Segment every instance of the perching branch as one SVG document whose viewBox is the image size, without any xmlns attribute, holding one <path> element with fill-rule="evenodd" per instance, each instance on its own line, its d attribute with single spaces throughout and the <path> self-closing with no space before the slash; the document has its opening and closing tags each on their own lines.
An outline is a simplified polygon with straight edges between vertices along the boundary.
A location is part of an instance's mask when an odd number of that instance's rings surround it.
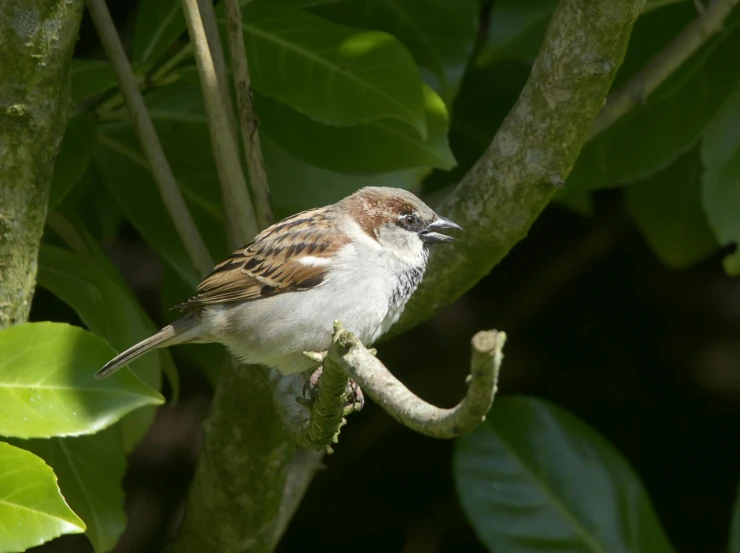
<svg viewBox="0 0 740 553">
<path fill-rule="evenodd" d="M 606 104 L 597 117 L 591 129 L 591 137 L 596 136 L 608 128 L 632 109 L 644 103 L 649 96 L 673 73 L 715 34 L 721 31 L 724 20 L 737 5 L 740 0 L 712 0 L 708 7 L 700 11 L 698 17 L 668 44 L 662 51 L 652 58 L 642 71 L 635 75 L 625 84 L 609 96 Z"/>
<path fill-rule="evenodd" d="M 326 364 L 336 364 L 352 377 L 370 397 L 399 422 L 411 429 L 434 438 L 455 438 L 471 430 L 483 419 L 490 408 L 494 398 L 506 335 L 502 332 L 492 331 L 481 331 L 472 338 L 471 373 L 466 397 L 456 406 L 450 409 L 438 408 L 420 399 L 395 378 L 385 366 L 349 332 L 335 323 L 334 336 L 327 357 Z"/>
<path fill-rule="evenodd" d="M 390 332 L 397 334 L 425 320 L 442 307 L 454 301 L 488 273 L 527 233 L 529 228 L 567 177 L 584 143 L 625 54 L 633 24 L 641 11 L 645 0 L 596 1 L 588 0 L 561 0 L 552 18 L 529 78 L 516 103 L 500 127 L 491 144 L 437 211 L 458 223 L 465 229 L 463 239 L 453 247 L 439 249 L 433 254 L 424 280 L 407 307 L 401 320 Z"/>
<path fill-rule="evenodd" d="M 265 228 L 274 222 L 271 208 L 269 187 L 262 154 L 257 120 L 254 110 L 249 73 L 241 21 L 241 12 L 239 0 L 225 0 L 229 46 L 231 53 L 232 69 L 237 98 L 239 120 L 245 156 L 247 161 L 251 188 L 253 192 L 258 223 L 261 228 Z"/>
<path fill-rule="evenodd" d="M 165 204 L 189 257 L 200 274 L 206 275 L 213 267 L 213 261 L 187 208 L 148 113 L 130 65 L 104 0 L 86 0 L 87 6 L 96 27 L 105 51 L 114 68 L 120 88 L 129 111 L 134 128 L 144 153 L 151 166 L 153 175 Z"/>
<path fill-rule="evenodd" d="M 219 85 L 199 9 L 198 0 L 181 0 L 190 37 L 194 47 L 196 62 L 200 79 L 211 137 L 212 149 L 219 176 L 224 206 L 229 226 L 229 235 L 232 247 L 236 248 L 248 243 L 258 232 L 254 211 L 240 163 L 238 152 Z"/>
</svg>

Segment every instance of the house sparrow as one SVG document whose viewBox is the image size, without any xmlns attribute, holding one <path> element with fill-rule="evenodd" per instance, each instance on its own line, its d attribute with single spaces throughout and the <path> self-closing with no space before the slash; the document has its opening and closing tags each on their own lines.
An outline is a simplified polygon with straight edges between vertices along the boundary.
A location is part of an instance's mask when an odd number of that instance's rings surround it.
<svg viewBox="0 0 740 553">
<path fill-rule="evenodd" d="M 304 355 L 305 351 L 324 352 L 330 345 L 333 322 L 338 319 L 365 345 L 370 346 L 398 320 L 408 300 L 424 277 L 430 244 L 456 241 L 436 231 L 444 229 L 461 229 L 460 225 L 438 215 L 409 191 L 394 188 L 366 187 L 332 205 L 305 211 L 284 219 L 261 232 L 250 245 L 236 251 L 219 265 L 199 284 L 195 295 L 179 306 L 185 314 L 149 338 L 133 346 L 110 361 L 94 375 L 100 380 L 152 349 L 183 343 L 220 342 L 243 362 L 276 368 L 283 373 L 298 373 L 315 367 L 317 363 Z"/>
</svg>

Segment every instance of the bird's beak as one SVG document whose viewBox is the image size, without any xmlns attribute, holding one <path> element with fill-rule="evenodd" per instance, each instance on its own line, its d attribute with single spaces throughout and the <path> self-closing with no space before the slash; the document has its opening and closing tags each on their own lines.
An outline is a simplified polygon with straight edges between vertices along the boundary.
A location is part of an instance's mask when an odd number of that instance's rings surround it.
<svg viewBox="0 0 740 553">
<path fill-rule="evenodd" d="M 426 243 L 431 243 L 454 242 L 458 240 L 456 238 L 436 232 L 437 230 L 452 229 L 462 230 L 462 227 L 447 218 L 439 217 L 427 226 L 420 234 L 421 239 Z"/>
</svg>

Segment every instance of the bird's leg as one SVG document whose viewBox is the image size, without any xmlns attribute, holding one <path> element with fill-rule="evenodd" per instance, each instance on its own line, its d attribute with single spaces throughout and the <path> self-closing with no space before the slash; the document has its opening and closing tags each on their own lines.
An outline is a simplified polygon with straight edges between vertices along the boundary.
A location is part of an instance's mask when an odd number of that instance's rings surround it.
<svg viewBox="0 0 740 553">
<path fill-rule="evenodd" d="M 308 407 L 312 405 L 317 397 L 319 380 L 323 371 L 323 366 L 318 366 L 306 381 L 303 387 L 302 393 L 303 397 L 298 399 L 300 403 Z M 344 413 L 349 414 L 356 411 L 360 411 L 364 406 L 364 395 L 358 384 L 354 380 L 349 379 L 346 393 L 348 397 L 348 401 L 344 408 Z"/>
<path fill-rule="evenodd" d="M 315 399 L 318 393 L 318 385 L 319 379 L 323 371 L 323 367 L 319 366 L 306 381 L 302 390 L 303 400 L 310 405 Z"/>
<path fill-rule="evenodd" d="M 353 379 L 349 379 L 348 386 L 348 396 L 350 401 L 345 406 L 344 411 L 345 415 L 353 412 L 362 410 L 365 402 L 363 393 L 359 385 Z"/>
</svg>

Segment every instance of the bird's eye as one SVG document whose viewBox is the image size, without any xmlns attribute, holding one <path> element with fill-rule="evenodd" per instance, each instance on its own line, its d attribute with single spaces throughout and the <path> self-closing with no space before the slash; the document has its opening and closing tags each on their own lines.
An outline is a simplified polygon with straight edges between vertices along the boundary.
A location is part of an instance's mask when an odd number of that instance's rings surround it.
<svg viewBox="0 0 740 553">
<path fill-rule="evenodd" d="M 411 226 L 415 225 L 418 221 L 417 217 L 413 215 L 409 214 L 404 217 L 404 221 L 406 225 Z"/>
</svg>

